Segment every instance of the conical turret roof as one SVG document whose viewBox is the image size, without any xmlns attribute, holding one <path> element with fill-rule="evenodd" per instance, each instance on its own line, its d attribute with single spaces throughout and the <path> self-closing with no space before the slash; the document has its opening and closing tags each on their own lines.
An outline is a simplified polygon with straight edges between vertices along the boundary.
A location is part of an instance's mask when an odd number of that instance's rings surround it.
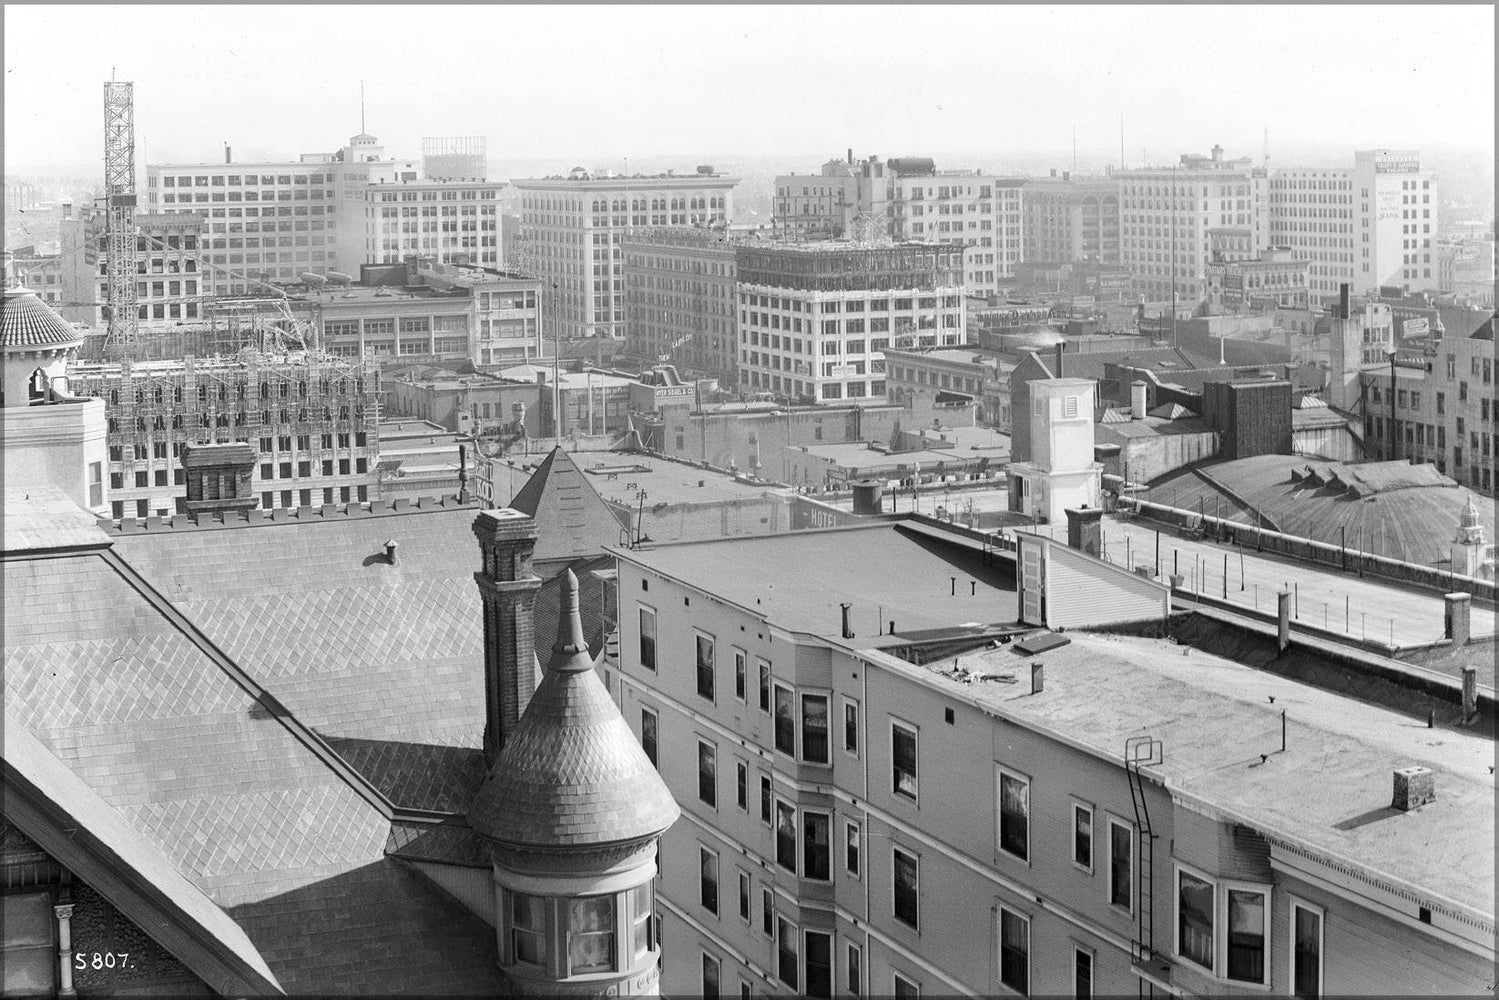
<svg viewBox="0 0 1499 1000">
<path fill-rule="evenodd" d="M 479 833 L 503 844 L 526 847 L 579 847 L 640 839 L 662 833 L 681 812 L 592 667 L 579 613 L 576 577 L 567 569 L 562 581 L 558 635 L 544 676 L 513 735 L 508 740 L 468 810 L 469 825 Z"/>
<path fill-rule="evenodd" d="M 62 347 L 81 344 L 83 337 L 76 331 L 30 289 L 20 286 L 5 289 L 0 307 L 0 342 L 6 348 Z"/>
</svg>

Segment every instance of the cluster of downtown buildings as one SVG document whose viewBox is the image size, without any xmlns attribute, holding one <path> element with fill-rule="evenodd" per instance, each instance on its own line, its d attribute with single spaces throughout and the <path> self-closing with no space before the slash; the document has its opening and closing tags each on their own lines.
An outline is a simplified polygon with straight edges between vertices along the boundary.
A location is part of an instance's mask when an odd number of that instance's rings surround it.
<svg viewBox="0 0 1499 1000">
<path fill-rule="evenodd" d="M 134 992 L 826 996 L 1463 994 L 1493 987 L 1493 501 L 1495 424 L 1492 296 L 1466 309 L 1455 297 L 1458 254 L 1493 254 L 1492 235 L 1442 233 L 1434 178 L 1412 153 L 1358 152 L 1351 169 L 1274 169 L 1210 152 L 1169 167 L 1026 179 L 849 155 L 775 181 L 773 226 L 736 223 L 733 178 L 716 170 L 487 181 L 482 142 L 445 139 L 402 161 L 361 133 L 335 153 L 272 164 L 150 165 L 140 226 L 140 320 L 152 357 L 87 359 L 101 286 L 98 219 L 65 218 L 64 254 L 14 261 L 29 286 L 5 292 L 6 810 L 6 985 L 48 994 Z M 1405 608 L 1385 643 L 1302 616 L 1300 589 L 1230 602 L 1230 552 L 1237 581 L 1302 579 L 1369 606 Z M 276 298 L 257 345 L 235 340 L 234 304 Z M 421 490 L 400 490 L 395 454 L 444 466 Z M 1161 542 L 1211 556 L 1186 576 Z"/>
</svg>

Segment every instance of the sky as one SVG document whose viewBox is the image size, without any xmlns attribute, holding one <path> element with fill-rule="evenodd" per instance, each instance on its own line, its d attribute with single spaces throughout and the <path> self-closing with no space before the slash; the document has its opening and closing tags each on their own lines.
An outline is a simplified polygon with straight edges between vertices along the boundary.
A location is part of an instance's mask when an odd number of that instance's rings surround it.
<svg viewBox="0 0 1499 1000">
<path fill-rule="evenodd" d="M 417 156 L 423 136 L 485 135 L 490 159 L 555 159 L 561 164 L 611 165 L 629 157 L 680 155 L 688 166 L 713 155 L 812 156 L 808 170 L 830 155 L 939 155 L 959 151 L 1070 152 L 1075 128 L 1079 155 L 1119 161 L 1121 117 L 1126 164 L 1159 163 L 1221 143 L 1232 156 L 1277 152 L 1326 148 L 1340 161 L 1356 147 L 1418 147 L 1441 143 L 1493 153 L 1495 8 L 1489 4 L 1458 6 L 1119 6 L 883 5 L 775 6 L 31 5 L 4 5 L 4 148 L 6 173 L 73 164 L 90 170 L 102 160 L 102 81 L 134 81 L 138 163 L 217 161 L 229 142 L 237 159 L 273 159 L 334 150 L 360 128 L 360 85 L 364 82 L 366 125 L 392 155 Z"/>
</svg>

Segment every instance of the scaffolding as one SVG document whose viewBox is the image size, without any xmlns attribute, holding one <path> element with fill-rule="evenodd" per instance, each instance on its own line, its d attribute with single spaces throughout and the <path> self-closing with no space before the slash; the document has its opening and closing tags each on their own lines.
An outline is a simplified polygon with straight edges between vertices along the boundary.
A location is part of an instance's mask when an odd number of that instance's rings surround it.
<svg viewBox="0 0 1499 1000">
<path fill-rule="evenodd" d="M 810 291 L 925 290 L 962 287 L 964 246 L 957 244 L 904 243 L 878 246 L 831 242 L 784 244 L 769 246 L 740 246 L 736 254 L 738 279 L 741 283 Z"/>
</svg>

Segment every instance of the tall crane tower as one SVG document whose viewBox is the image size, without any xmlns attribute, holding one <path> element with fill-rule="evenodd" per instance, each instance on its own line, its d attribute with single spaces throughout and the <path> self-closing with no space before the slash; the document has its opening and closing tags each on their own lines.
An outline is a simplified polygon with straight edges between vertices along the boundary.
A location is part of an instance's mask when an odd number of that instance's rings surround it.
<svg viewBox="0 0 1499 1000">
<path fill-rule="evenodd" d="M 137 330 L 135 191 L 135 160 L 133 83 L 110 81 L 104 83 L 106 249 L 108 321 L 106 347 L 129 353 L 135 345 Z"/>
</svg>

